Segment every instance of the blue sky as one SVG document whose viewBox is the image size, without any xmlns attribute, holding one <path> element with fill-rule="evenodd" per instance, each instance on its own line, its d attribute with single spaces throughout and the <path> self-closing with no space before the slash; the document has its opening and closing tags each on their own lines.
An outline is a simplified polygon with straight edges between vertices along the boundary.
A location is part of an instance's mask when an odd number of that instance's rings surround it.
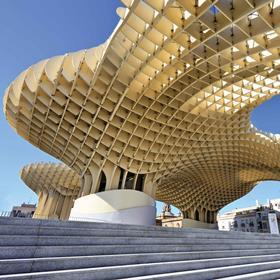
<svg viewBox="0 0 280 280">
<path fill-rule="evenodd" d="M 6 87 L 22 71 L 31 65 L 43 59 L 64 53 L 92 47 L 104 42 L 112 32 L 118 21 L 115 9 L 122 4 L 116 0 L 106 0 L 102 1 L 92 0 L 50 0 L 46 1 L 30 0 L 0 0 L 0 91 L 1 101 Z M 19 170 L 26 164 L 39 161 L 56 161 L 55 159 L 36 148 L 16 135 L 5 120 L 1 105 L 0 122 L 0 199 L 0 211 L 10 210 L 12 206 L 24 202 L 36 202 L 36 196 L 24 184 L 19 178 Z M 258 128 L 275 133 L 280 133 L 279 113 L 280 103 L 280 98 L 276 97 L 272 102 L 268 101 L 254 111 L 252 121 Z M 267 198 L 280 197 L 280 183 L 274 182 L 267 182 L 259 185 L 251 193 L 225 208 L 227 210 L 239 207 L 243 207 L 254 204 L 256 199 L 265 202 Z"/>
</svg>

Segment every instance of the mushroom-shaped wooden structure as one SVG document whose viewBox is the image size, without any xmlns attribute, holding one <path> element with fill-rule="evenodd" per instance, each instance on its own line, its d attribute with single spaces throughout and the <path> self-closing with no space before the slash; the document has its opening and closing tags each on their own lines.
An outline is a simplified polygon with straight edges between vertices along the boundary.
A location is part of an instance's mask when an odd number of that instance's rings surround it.
<svg viewBox="0 0 280 280">
<path fill-rule="evenodd" d="M 77 198 L 80 188 L 80 178 L 76 172 L 68 167 L 64 164 L 46 163 L 33 163 L 23 167 L 20 173 L 21 178 L 27 186 L 33 190 L 38 195 L 39 199 L 38 205 L 34 215 L 34 217 L 43 219 L 56 218 L 66 220 L 69 218 L 70 211 L 73 205 L 73 201 Z"/>
<path fill-rule="evenodd" d="M 258 131 L 250 122 L 250 113 L 259 104 L 279 93 L 280 62 L 279 55 L 280 39 L 279 35 L 280 13 L 280 1 L 262 0 L 123 0 L 125 7 L 117 9 L 121 19 L 110 38 L 101 46 L 48 59 L 34 65 L 25 71 L 8 87 L 4 101 L 5 117 L 18 134 L 37 147 L 59 159 L 79 174 L 82 179 L 80 197 L 102 191 L 121 189 L 132 189 L 144 192 L 152 197 L 174 205 L 181 209 L 186 218 L 213 223 L 217 211 L 225 205 L 249 192 L 261 180 L 280 180 L 280 149 L 278 137 Z"/>
</svg>

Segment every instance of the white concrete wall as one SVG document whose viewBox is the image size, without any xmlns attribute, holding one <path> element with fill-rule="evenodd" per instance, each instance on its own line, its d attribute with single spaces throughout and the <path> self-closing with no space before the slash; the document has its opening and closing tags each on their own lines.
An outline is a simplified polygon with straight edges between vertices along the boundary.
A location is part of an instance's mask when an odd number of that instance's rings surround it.
<svg viewBox="0 0 280 280">
<path fill-rule="evenodd" d="M 205 223 L 198 221 L 190 219 L 183 219 L 182 223 L 182 227 L 198 228 L 213 229 L 218 229 L 218 227 L 216 223 L 212 224 L 208 223 Z"/>
<path fill-rule="evenodd" d="M 69 220 L 73 220 L 97 222 L 122 223 L 127 224 L 152 225 L 155 225 L 156 209 L 154 199 L 142 192 L 131 190 L 110 190 L 112 191 L 101 192 L 84 196 L 76 200 L 70 214 Z"/>
</svg>

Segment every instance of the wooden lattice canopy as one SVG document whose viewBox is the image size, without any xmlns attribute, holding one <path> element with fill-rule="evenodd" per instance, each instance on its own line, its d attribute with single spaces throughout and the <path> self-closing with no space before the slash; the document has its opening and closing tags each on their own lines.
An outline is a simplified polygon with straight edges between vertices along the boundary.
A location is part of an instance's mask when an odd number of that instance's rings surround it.
<svg viewBox="0 0 280 280">
<path fill-rule="evenodd" d="M 179 207 L 186 216 L 194 218 L 195 212 L 199 211 L 201 220 L 205 220 L 207 211 L 216 211 L 228 203 L 242 196 L 252 189 L 261 180 L 280 180 L 280 150 L 278 137 L 258 131 L 250 122 L 250 113 L 259 104 L 279 93 L 280 62 L 279 47 L 280 0 L 259 0 L 122 0 L 125 6 L 117 9 L 121 20 L 109 39 L 102 45 L 95 48 L 50 58 L 35 64 L 22 73 L 7 89 L 4 100 L 4 110 L 8 121 L 18 134 L 34 145 L 57 158 L 74 170 L 83 178 L 81 195 L 97 192 L 102 171 L 107 179 L 106 190 L 126 187 L 125 178 L 131 173 L 135 174 L 136 181 L 144 174 L 144 191 L 158 199 Z"/>
</svg>

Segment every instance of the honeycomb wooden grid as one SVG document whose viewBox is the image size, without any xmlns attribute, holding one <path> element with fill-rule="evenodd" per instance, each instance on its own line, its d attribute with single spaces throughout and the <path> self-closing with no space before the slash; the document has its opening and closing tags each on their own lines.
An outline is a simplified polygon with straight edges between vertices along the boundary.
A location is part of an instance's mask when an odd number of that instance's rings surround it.
<svg viewBox="0 0 280 280">
<path fill-rule="evenodd" d="M 125 6 L 117 10 L 121 20 L 109 39 L 99 47 L 48 59 L 35 64 L 21 74 L 7 89 L 4 100 L 4 110 L 8 121 L 18 134 L 34 145 L 59 159 L 74 170 L 83 178 L 81 196 L 97 192 L 102 171 L 106 177 L 106 190 L 126 187 L 125 179 L 129 171 L 137 175 L 135 181 L 141 174 L 145 174 L 143 191 L 158 199 L 174 205 L 181 209 L 186 217 L 197 218 L 202 221 L 213 220 L 217 210 L 251 190 L 261 180 L 279 180 L 279 138 L 259 131 L 250 124 L 250 113 L 259 104 L 279 93 L 280 62 L 279 55 L 279 40 L 280 1 L 262 0 L 133 0 L 123 0 Z"/>
</svg>

